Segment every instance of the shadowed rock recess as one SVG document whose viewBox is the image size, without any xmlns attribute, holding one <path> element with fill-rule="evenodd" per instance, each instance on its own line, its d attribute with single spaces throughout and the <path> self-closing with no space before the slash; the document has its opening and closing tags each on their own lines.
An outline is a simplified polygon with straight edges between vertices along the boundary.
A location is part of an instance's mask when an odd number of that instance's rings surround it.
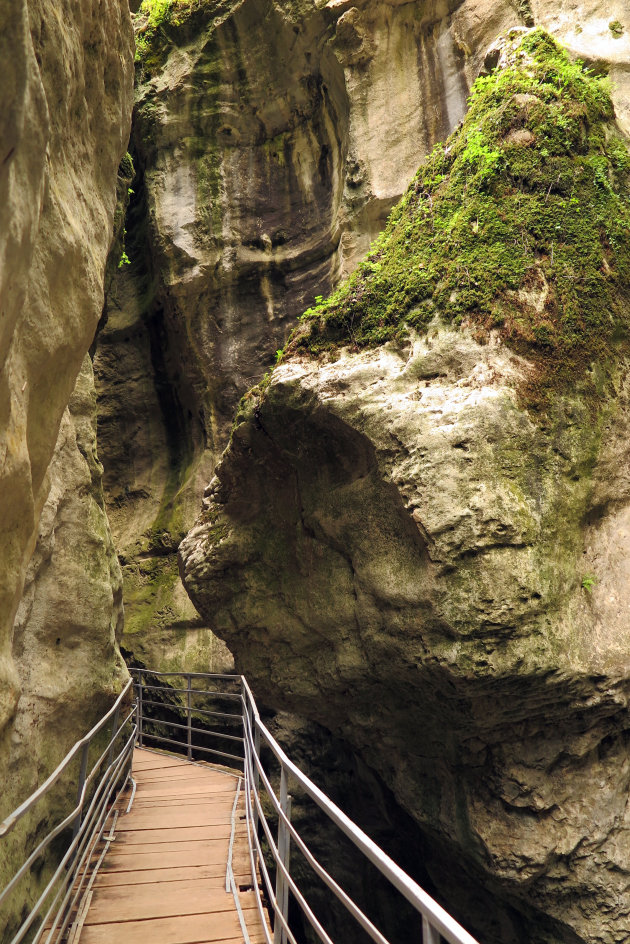
<svg viewBox="0 0 630 944">
<path fill-rule="evenodd" d="M 476 85 L 464 125 L 426 160 L 369 254 L 350 279 L 306 315 L 273 375 L 242 400 L 229 445 L 206 492 L 202 514 L 180 546 L 181 575 L 195 605 L 224 640 L 263 701 L 319 723 L 346 742 L 384 780 L 426 839 L 424 866 L 451 909 L 487 944 L 585 942 L 607 944 L 625 939 L 630 901 L 629 727 L 630 609 L 627 551 L 630 534 L 630 345 L 630 156 L 613 112 L 606 80 L 583 72 L 545 33 L 514 34 L 495 49 L 498 68 Z M 426 849 L 442 849 L 441 865 Z"/>
</svg>

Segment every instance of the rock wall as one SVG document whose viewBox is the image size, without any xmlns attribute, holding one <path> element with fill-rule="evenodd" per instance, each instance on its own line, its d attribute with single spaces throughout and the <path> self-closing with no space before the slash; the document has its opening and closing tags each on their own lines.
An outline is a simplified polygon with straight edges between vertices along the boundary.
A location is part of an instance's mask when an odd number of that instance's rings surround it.
<svg viewBox="0 0 630 944">
<path fill-rule="evenodd" d="M 138 46 L 134 148 L 138 173 L 126 226 L 130 265 L 120 269 L 108 301 L 108 323 L 95 356 L 107 503 L 123 565 L 127 606 L 127 648 L 145 662 L 224 666 L 229 656 L 190 607 L 177 577 L 174 552 L 193 520 L 203 489 L 226 444 L 238 399 L 268 370 L 299 314 L 350 272 L 379 231 L 424 154 L 451 132 L 464 115 L 469 88 L 495 35 L 513 25 L 541 22 L 594 64 L 612 69 L 620 118 L 627 123 L 628 33 L 613 34 L 607 23 L 624 18 L 624 2 L 564 4 L 436 0 L 400 4 L 388 2 L 276 3 L 266 0 L 216 5 L 179 0 L 159 16 L 146 3 L 135 20 Z"/>
<path fill-rule="evenodd" d="M 127 612 L 125 647 L 144 662 L 223 667 L 229 655 L 190 606 L 177 576 L 176 546 L 192 524 L 204 488 L 226 444 L 238 399 L 270 366 L 299 314 L 348 272 L 376 235 L 424 154 L 462 118 L 470 83 L 495 33 L 519 19 L 508 2 L 472 20 L 467 5 L 442 3 L 280 4 L 262 0 L 226 5 L 176 3 L 170 17 L 158 23 L 143 9 L 135 23 L 138 42 L 134 150 L 138 172 L 127 222 L 128 265 L 120 270 L 108 300 L 108 321 L 99 338 L 95 361 L 100 416 L 99 447 L 105 463 L 105 490 L 116 543 L 123 558 Z"/>
<path fill-rule="evenodd" d="M 101 484 L 102 468 L 96 455 L 96 401 L 91 360 L 86 354 L 71 400 L 63 414 L 56 446 L 48 471 L 50 489 L 39 520 L 37 541 L 27 568 L 23 593 L 14 623 L 12 652 L 18 672 L 21 694 L 11 725 L 8 755 L 2 755 L 3 792 L 0 813 L 3 817 L 42 783 L 77 739 L 85 733 L 109 707 L 128 677 L 118 646 L 123 624 L 122 577 L 107 521 Z M 19 858 L 32 836 L 68 814 L 68 795 L 75 800 L 79 759 L 67 778 L 4 840 L 0 881 Z M 17 910 L 41 893 L 42 869 L 35 869 L 19 884 L 0 918 L 8 942 L 11 924 L 7 914 L 15 906 Z"/>
<path fill-rule="evenodd" d="M 270 379 L 243 399 L 225 456 L 206 492 L 202 514 L 179 548 L 185 584 L 197 606 L 223 638 L 264 702 L 318 722 L 351 746 L 381 777 L 422 830 L 430 850 L 424 863 L 451 909 L 486 942 L 611 943 L 626 933 L 630 860 L 627 825 L 630 636 L 627 627 L 628 391 L 630 253 L 628 197 L 630 158 L 602 84 L 586 77 L 537 32 L 505 54 L 505 70 L 481 87 L 463 127 L 423 165 L 377 245 L 349 282 L 311 314 Z M 582 286 L 577 310 L 570 301 L 576 284 Z M 593 232 L 592 250 L 575 249 Z M 490 248 L 510 246 L 506 260 Z"/>
<path fill-rule="evenodd" d="M 22 693 L 12 737 L 12 745 L 32 757 L 33 779 L 52 769 L 62 743 L 71 744 L 109 705 L 112 695 L 127 678 L 117 644 L 123 625 L 122 579 L 105 512 L 101 481 L 102 471 L 96 452 L 96 402 L 91 359 L 86 355 L 68 406 L 63 415 L 54 455 L 49 467 L 50 490 L 40 518 L 36 546 L 29 562 L 23 593 L 14 624 L 13 651 L 21 681 Z M 13 764 L 24 778 L 25 759 L 13 755 Z"/>
<path fill-rule="evenodd" d="M 4 815 L 26 797 L 44 771 L 48 772 L 121 684 L 123 669 L 113 640 L 120 613 L 120 580 L 99 495 L 99 474 L 94 452 L 94 405 L 87 364 L 75 385 L 103 307 L 103 269 L 111 240 L 117 168 L 127 140 L 131 107 L 133 38 L 126 0 L 40 2 L 36 0 L 2 0 L 0 10 L 4 94 L 0 103 L 0 439 L 0 574 L 0 774 Z M 11 866 L 11 856 L 3 856 L 3 869 Z"/>
<path fill-rule="evenodd" d="M 227 642 L 262 701 L 317 721 L 347 743 L 379 774 L 446 859 L 441 868 L 425 859 L 433 879 L 462 921 L 486 942 L 520 942 L 519 925 L 536 941 L 560 943 L 573 927 L 579 940 L 608 942 L 623 923 L 629 859 L 626 844 L 627 745 L 630 647 L 623 601 L 627 592 L 621 523 L 626 518 L 627 405 L 611 411 L 605 429 L 611 441 L 588 485 L 596 440 L 581 404 L 570 404 L 549 431 L 541 431 L 517 405 L 510 381 L 520 366 L 501 351 L 441 330 L 407 350 L 344 356 L 325 367 L 294 363 L 278 368 L 264 400 L 246 413 L 208 491 L 207 510 L 181 546 L 187 586 L 199 608 Z M 471 875 L 495 893 L 493 928 L 481 912 Z M 459 886 L 453 885 L 452 860 L 463 861 L 468 872 Z M 580 584 L 588 573 L 604 578 L 590 595 Z M 540 914 L 561 918 L 566 929 L 550 931 Z M 498 902 L 509 902 L 519 916 L 510 920 Z M 611 498 L 622 510 L 600 516 Z"/>
</svg>

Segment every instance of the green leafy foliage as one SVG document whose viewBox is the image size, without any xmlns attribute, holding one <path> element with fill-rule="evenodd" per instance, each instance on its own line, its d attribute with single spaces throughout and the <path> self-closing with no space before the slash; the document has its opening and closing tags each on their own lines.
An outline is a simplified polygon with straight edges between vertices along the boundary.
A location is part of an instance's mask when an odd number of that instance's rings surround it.
<svg viewBox="0 0 630 944">
<path fill-rule="evenodd" d="M 497 329 L 508 344 L 539 361 L 542 400 L 549 385 L 575 381 L 575 370 L 584 375 L 595 357 L 606 358 L 627 335 L 630 294 L 630 155 L 615 122 L 607 78 L 590 74 L 540 28 L 527 33 L 509 54 L 508 65 L 475 82 L 466 119 L 446 144 L 437 145 L 420 168 L 408 191 L 392 212 L 386 228 L 352 276 L 327 299 L 320 299 L 305 313 L 289 347 L 317 353 L 340 344 L 375 345 L 404 335 L 409 325 L 420 331 L 438 314 L 447 322 L 470 325 L 481 335 Z"/>
</svg>

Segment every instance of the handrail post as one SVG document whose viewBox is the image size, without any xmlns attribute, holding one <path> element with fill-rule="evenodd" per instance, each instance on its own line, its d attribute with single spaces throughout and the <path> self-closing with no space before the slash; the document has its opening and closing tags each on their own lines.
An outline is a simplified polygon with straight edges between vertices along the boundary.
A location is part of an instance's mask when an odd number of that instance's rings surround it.
<svg viewBox="0 0 630 944">
<path fill-rule="evenodd" d="M 432 926 L 430 924 L 426 916 L 423 915 L 422 920 L 422 927 L 423 931 L 422 936 L 422 944 L 441 944 L 441 937 L 438 931 Z"/>
<path fill-rule="evenodd" d="M 254 754 L 260 761 L 260 733 L 252 713 L 252 726 L 254 730 Z M 253 788 L 257 795 L 259 792 L 259 772 L 258 767 L 255 762 L 252 763 L 253 771 Z M 257 834 L 259 824 L 258 819 L 258 809 L 256 803 L 254 806 L 254 828 Z"/>
<path fill-rule="evenodd" d="M 277 910 L 286 922 L 288 915 L 289 886 L 279 866 L 277 869 L 275 894 Z M 279 816 L 278 829 L 278 838 L 277 842 L 279 859 L 288 871 L 290 855 L 290 834 L 283 819 Z M 281 769 L 280 796 L 280 807 L 285 816 L 290 820 L 291 808 L 291 799 L 288 794 L 288 779 L 284 765 Z M 286 930 L 278 919 L 277 912 L 274 924 L 274 944 L 286 944 L 287 940 Z"/>
<path fill-rule="evenodd" d="M 137 690 L 138 694 L 137 701 L 137 728 L 138 746 L 143 747 L 143 727 L 142 678 L 141 672 L 138 672 L 138 677 Z"/>
<path fill-rule="evenodd" d="M 114 751 L 114 747 L 117 734 L 117 729 L 119 712 L 119 708 L 117 706 L 112 720 L 111 741 L 107 759 L 107 770 L 111 767 Z"/>
<path fill-rule="evenodd" d="M 191 689 L 192 681 L 191 676 L 187 674 L 187 754 L 188 760 L 192 760 L 192 739 L 191 718 L 192 696 L 191 698 L 192 687 Z"/>
<path fill-rule="evenodd" d="M 77 805 L 81 802 L 81 798 L 87 775 L 88 756 L 90 743 L 88 740 L 83 746 L 81 754 L 81 761 L 77 792 Z M 81 825 L 83 813 L 83 805 L 82 803 L 74 822 L 73 827 L 72 839 L 75 839 L 79 831 Z"/>
</svg>

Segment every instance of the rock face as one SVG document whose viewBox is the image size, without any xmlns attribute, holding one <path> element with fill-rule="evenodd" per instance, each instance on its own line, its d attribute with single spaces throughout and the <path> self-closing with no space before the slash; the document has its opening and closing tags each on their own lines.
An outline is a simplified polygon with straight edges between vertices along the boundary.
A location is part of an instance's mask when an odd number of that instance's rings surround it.
<svg viewBox="0 0 630 944">
<path fill-rule="evenodd" d="M 244 399 L 227 450 L 206 493 L 203 513 L 180 547 L 183 579 L 193 601 L 227 643 L 263 701 L 314 720 L 348 743 L 385 781 L 434 849 L 424 862 L 452 910 L 486 942 L 611 943 L 626 934 L 630 861 L 626 796 L 630 782 L 627 746 L 630 651 L 627 566 L 629 388 L 627 383 L 630 269 L 627 193 L 628 157 L 599 82 L 587 79 L 537 31 L 504 51 L 504 67 L 482 87 L 461 131 L 422 168 L 378 244 L 348 285 L 317 309 L 272 378 Z M 529 258 L 522 270 L 515 240 L 509 277 L 499 258 L 482 249 L 499 211 L 488 209 L 518 196 L 523 215 L 508 213 Z M 594 228 L 593 272 L 589 252 L 573 265 L 571 281 L 582 286 L 580 313 L 574 317 L 565 282 L 567 261 L 610 196 L 616 211 Z M 569 226 L 575 205 L 561 184 L 568 162 L 581 186 L 581 225 Z M 419 267 L 426 295 L 396 268 L 406 238 L 408 268 Z M 422 232 L 430 242 L 439 277 L 423 271 Z M 458 291 L 450 287 L 449 253 L 463 266 Z M 559 127 L 582 138 L 579 147 L 553 141 Z M 608 183 L 587 199 L 601 163 Z M 398 297 L 398 317 L 390 298 L 401 286 L 415 297 Z M 600 299 L 600 320 L 589 308 L 595 285 Z M 388 344 L 360 349 L 382 335 L 391 328 Z M 300 351 L 326 348 L 324 360 Z"/>
<path fill-rule="evenodd" d="M 381 228 L 424 154 L 452 131 L 465 113 L 468 91 L 495 36 L 511 26 L 540 22 L 599 67 L 611 67 L 619 115 L 627 124 L 628 31 L 613 35 L 607 23 L 625 17 L 623 0 L 571 4 L 483 0 L 391 2 L 274 2 L 263 0 L 216 4 L 178 0 L 169 6 L 145 4 L 136 20 L 138 51 L 134 148 L 138 172 L 126 225 L 130 264 L 120 270 L 108 302 L 109 321 L 99 340 L 96 363 L 106 495 L 117 546 L 124 558 L 127 647 L 141 659 L 176 666 L 184 658 L 219 668 L 226 653 L 190 608 L 176 574 L 175 554 L 179 541 L 192 524 L 203 490 L 228 440 L 234 410 L 242 394 L 263 375 L 286 340 L 297 316 L 350 272 Z"/>
<path fill-rule="evenodd" d="M 627 743 L 630 646 L 625 556 L 620 555 L 627 515 L 627 390 L 600 429 L 593 430 L 582 404 L 571 403 L 544 432 L 517 405 L 513 385 L 524 365 L 499 346 L 481 346 L 467 336 L 438 327 L 407 349 L 344 355 L 327 366 L 297 362 L 278 368 L 264 400 L 243 417 L 208 494 L 206 511 L 181 547 L 188 590 L 229 646 L 262 700 L 314 719 L 348 742 L 394 791 L 399 802 L 432 837 L 467 859 L 469 871 L 517 909 L 539 910 L 562 921 L 564 932 L 518 919 L 538 941 L 563 941 L 569 926 L 585 941 L 610 941 L 623 920 L 630 851 L 626 845 Z M 498 928 L 491 928 L 439 870 L 432 877 L 466 923 L 476 922 L 483 940 L 520 941 L 518 930 L 497 912 Z M 590 594 L 580 585 L 588 573 L 603 577 Z M 602 433 L 608 444 L 592 468 Z"/>
<path fill-rule="evenodd" d="M 108 299 L 108 322 L 99 337 L 95 363 L 100 415 L 99 448 L 105 464 L 105 489 L 115 540 L 124 560 L 127 648 L 142 660 L 174 666 L 184 659 L 219 669 L 227 654 L 192 609 L 177 577 L 176 549 L 193 522 L 202 492 L 227 441 L 235 407 L 243 393 L 263 375 L 286 340 L 297 315 L 349 271 L 376 236 L 424 154 L 462 119 L 469 86 L 494 35 L 519 19 L 508 1 L 478 17 L 469 5 L 435 3 L 281 4 L 260 0 L 221 5 L 176 3 L 161 22 L 157 13 L 141 13 L 136 22 L 138 49 L 134 149 L 138 172 L 127 222 L 128 266 L 122 266 Z"/>
<path fill-rule="evenodd" d="M 19 803 L 37 783 L 38 776 L 58 761 L 120 685 L 123 670 L 112 639 L 120 610 L 120 581 L 99 496 L 100 487 L 94 449 L 95 428 L 87 365 L 73 395 L 75 384 L 103 307 L 103 269 L 111 238 L 117 167 L 127 139 L 131 106 L 132 32 L 126 0 L 54 2 L 4 0 L 0 5 L 3 98 L 0 103 L 0 412 L 0 574 L 0 773 L 3 814 Z M 30 736 L 42 739 L 41 769 L 37 764 Z"/>
<path fill-rule="evenodd" d="M 14 624 L 12 651 L 19 675 L 21 695 L 10 729 L 10 750 L 2 759 L 3 792 L 0 816 L 4 816 L 43 782 L 74 742 L 109 708 L 114 694 L 128 677 L 116 642 L 123 628 L 122 579 L 105 512 L 101 483 L 102 469 L 96 455 L 96 400 L 90 356 L 86 356 L 68 407 L 64 412 L 54 454 L 49 467 L 50 491 L 40 518 L 36 545 L 27 569 L 24 589 Z M 1 885 L 23 859 L 23 848 L 56 817 L 67 816 L 68 794 L 75 796 L 78 767 L 71 771 L 70 782 L 63 782 L 4 840 L 0 881 Z M 20 913 L 24 904 L 35 899 L 42 890 L 40 870 L 33 870 L 18 886 L 2 913 L 3 941 L 10 938 L 12 912 Z"/>
<path fill-rule="evenodd" d="M 63 415 L 55 451 L 49 467 L 50 490 L 40 518 L 36 545 L 27 569 L 25 584 L 13 629 L 13 653 L 18 669 L 22 693 L 12 728 L 10 758 L 4 782 L 9 789 L 3 798 L 3 806 L 16 796 L 27 795 L 58 762 L 65 752 L 111 704 L 112 694 L 121 688 L 127 676 L 117 643 L 123 627 L 122 576 L 110 534 L 101 485 L 102 468 L 96 455 L 96 402 L 91 359 L 86 355 L 68 406 Z"/>
</svg>

